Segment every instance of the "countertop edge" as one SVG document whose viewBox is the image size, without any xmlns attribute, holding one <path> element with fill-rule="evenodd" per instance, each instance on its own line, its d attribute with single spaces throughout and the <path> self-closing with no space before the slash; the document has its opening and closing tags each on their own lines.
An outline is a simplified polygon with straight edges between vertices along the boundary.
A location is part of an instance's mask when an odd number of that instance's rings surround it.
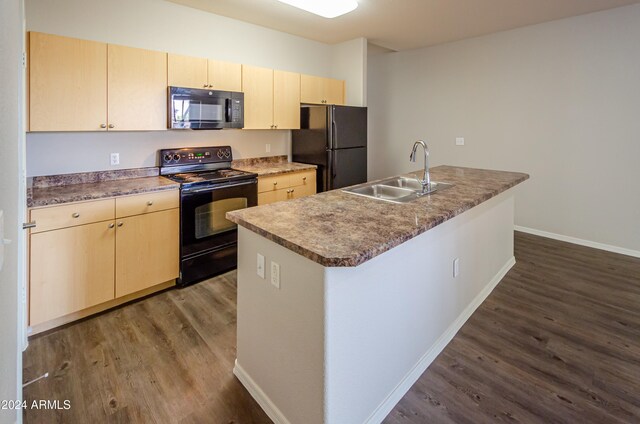
<svg viewBox="0 0 640 424">
<path fill-rule="evenodd" d="M 390 240 L 386 243 L 370 250 L 350 257 L 325 257 L 271 233 L 238 217 L 232 212 L 227 213 L 226 217 L 231 221 L 288 249 L 304 257 L 325 267 L 355 267 L 372 259 L 387 251 L 392 249 L 405 242 L 424 233 L 437 226 L 491 199 L 529 179 L 530 175 L 523 173 L 516 173 L 521 177 L 497 189 L 492 191 L 472 202 L 463 203 L 456 209 L 451 211 L 448 215 L 444 216 L 438 217 L 425 226 L 419 228 L 407 235 Z"/>
<path fill-rule="evenodd" d="M 87 201 L 113 198 L 146 193 L 159 191 L 178 190 L 181 184 L 172 182 L 167 179 L 168 183 L 166 185 L 150 187 L 138 188 L 120 191 L 111 191 L 97 194 L 93 193 L 81 194 L 70 197 L 66 199 L 54 199 L 35 200 L 28 194 L 34 190 L 33 188 L 27 188 L 27 208 L 31 209 L 52 206 L 57 206 Z M 164 178 L 162 177 L 141 177 L 144 178 Z"/>
</svg>

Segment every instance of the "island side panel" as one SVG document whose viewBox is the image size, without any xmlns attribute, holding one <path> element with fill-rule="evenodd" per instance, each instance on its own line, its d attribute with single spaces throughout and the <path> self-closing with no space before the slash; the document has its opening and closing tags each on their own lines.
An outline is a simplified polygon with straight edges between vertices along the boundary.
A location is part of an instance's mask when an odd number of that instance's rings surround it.
<svg viewBox="0 0 640 424">
<path fill-rule="evenodd" d="M 355 268 L 327 268 L 325 280 L 326 322 L 325 326 L 326 348 L 326 414 L 324 422 L 328 424 L 378 422 L 382 420 L 440 352 L 513 264 L 513 198 L 510 190 Z M 460 271 L 457 278 L 453 278 L 453 260 L 459 258 Z"/>
<path fill-rule="evenodd" d="M 234 373 L 273 420 L 282 423 L 322 423 L 324 412 L 324 267 L 293 252 L 244 228 L 239 226 L 238 239 L 237 359 Z M 271 261 L 280 264 L 280 289 L 271 284 Z M 257 253 L 265 256 L 265 279 L 257 275 Z"/>
</svg>

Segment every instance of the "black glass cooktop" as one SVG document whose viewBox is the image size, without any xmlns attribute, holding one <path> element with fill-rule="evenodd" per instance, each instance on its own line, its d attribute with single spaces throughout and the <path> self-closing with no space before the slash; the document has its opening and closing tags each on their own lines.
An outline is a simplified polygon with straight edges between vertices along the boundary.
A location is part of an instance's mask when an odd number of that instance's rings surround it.
<svg viewBox="0 0 640 424">
<path fill-rule="evenodd" d="M 219 183 L 237 180 L 251 179 L 257 177 L 257 175 L 252 173 L 233 169 L 219 169 L 221 170 L 206 171 L 187 173 L 181 173 L 170 175 L 164 175 L 168 178 L 184 185 L 197 185 L 211 183 Z"/>
</svg>

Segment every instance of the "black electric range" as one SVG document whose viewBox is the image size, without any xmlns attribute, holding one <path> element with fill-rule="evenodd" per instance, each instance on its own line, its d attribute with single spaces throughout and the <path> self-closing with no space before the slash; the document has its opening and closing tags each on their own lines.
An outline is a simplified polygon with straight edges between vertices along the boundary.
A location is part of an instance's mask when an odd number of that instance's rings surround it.
<svg viewBox="0 0 640 424">
<path fill-rule="evenodd" d="M 257 205 L 257 174 L 231 169 L 232 153 L 230 146 L 212 147 L 164 149 L 160 151 L 160 174 L 181 184 L 180 193 L 180 224 L 181 256 L 179 285 L 184 286 L 237 268 L 237 225 L 225 218 L 226 212 Z"/>
</svg>

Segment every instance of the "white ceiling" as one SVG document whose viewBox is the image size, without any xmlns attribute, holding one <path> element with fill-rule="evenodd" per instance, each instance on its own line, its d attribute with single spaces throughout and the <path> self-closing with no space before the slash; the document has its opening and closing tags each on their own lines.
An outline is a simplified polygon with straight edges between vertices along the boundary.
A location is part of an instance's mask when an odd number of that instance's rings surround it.
<svg viewBox="0 0 640 424">
<path fill-rule="evenodd" d="M 167 0 L 180 4 L 322 42 L 332 44 L 364 36 L 372 43 L 394 50 L 403 50 L 433 45 L 549 21 L 640 2 L 640 0 L 359 0 L 359 7 L 353 12 L 334 19 L 325 19 L 274 0 Z"/>
</svg>

